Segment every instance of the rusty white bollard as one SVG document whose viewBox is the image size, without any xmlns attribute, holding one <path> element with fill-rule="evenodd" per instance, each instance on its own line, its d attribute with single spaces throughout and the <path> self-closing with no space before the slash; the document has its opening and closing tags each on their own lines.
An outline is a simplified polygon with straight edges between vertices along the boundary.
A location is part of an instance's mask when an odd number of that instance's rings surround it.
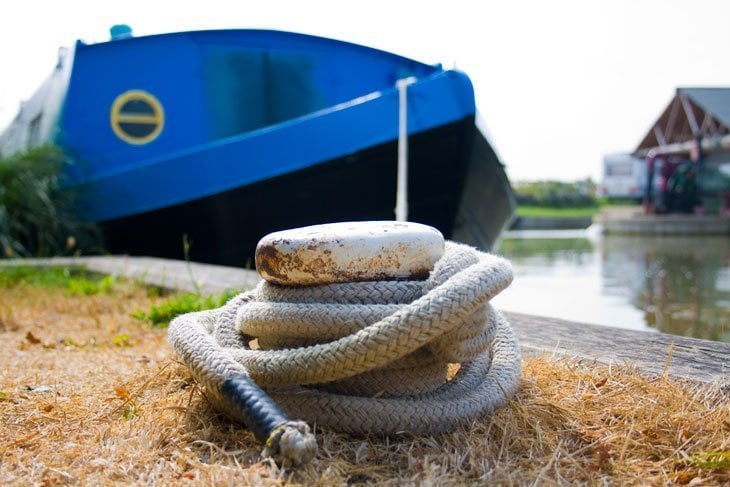
<svg viewBox="0 0 730 487">
<path fill-rule="evenodd" d="M 260 240 L 256 252 L 257 271 L 267 281 L 213 313 L 190 313 L 177 318 L 169 325 L 172 347 L 206 388 L 215 407 L 248 427 L 265 446 L 264 453 L 284 466 L 305 464 L 317 455 L 317 441 L 307 422 L 338 431 L 360 434 L 439 433 L 463 424 L 504 404 L 520 385 L 520 350 L 510 326 L 496 310 L 486 309 L 488 300 L 511 282 L 511 269 L 506 261 L 460 245 L 447 243 L 435 228 L 410 222 L 374 221 L 318 225 L 271 233 Z M 468 375 L 453 377 L 454 385 L 442 389 L 450 363 L 469 363 Z M 425 283 L 411 281 L 446 278 L 424 294 Z M 409 354 L 408 366 L 387 367 Z M 248 338 L 256 337 L 261 349 L 248 347 Z M 463 399 L 454 398 L 454 391 L 467 391 Z M 411 353 L 426 345 L 431 353 Z M 259 386 L 268 387 L 275 401 Z M 353 281 L 382 281 L 357 284 Z"/>
<path fill-rule="evenodd" d="M 267 281 L 281 285 L 300 286 L 360 281 L 426 279 L 444 250 L 444 238 L 438 230 L 426 225 L 410 222 L 376 221 L 346 222 L 310 226 L 272 233 L 261 239 L 256 248 L 255 261 L 258 273 Z"/>
<path fill-rule="evenodd" d="M 337 223 L 304 227 L 272 233 L 261 239 L 257 246 L 255 257 L 257 271 L 268 282 L 288 286 L 306 286 L 359 281 L 416 279 L 426 279 L 438 259 L 443 255 L 445 244 L 442 234 L 433 227 L 409 222 L 369 221 Z M 307 463 L 316 455 L 317 445 L 308 425 L 302 421 L 293 421 L 248 375 L 239 375 L 225 380 L 220 389 L 220 404 L 228 414 L 247 425 L 258 439 L 266 444 L 263 455 L 273 457 L 284 465 L 296 465 Z"/>
</svg>

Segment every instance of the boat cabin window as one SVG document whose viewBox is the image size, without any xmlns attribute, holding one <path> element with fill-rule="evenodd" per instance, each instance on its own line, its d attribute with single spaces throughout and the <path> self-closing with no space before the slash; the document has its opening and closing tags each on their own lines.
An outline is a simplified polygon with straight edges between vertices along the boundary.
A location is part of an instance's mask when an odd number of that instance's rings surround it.
<svg viewBox="0 0 730 487">
<path fill-rule="evenodd" d="M 327 101 L 314 82 L 312 74 L 314 62 L 307 54 L 282 52 L 223 50 L 218 47 L 205 53 L 203 60 L 211 130 L 213 138 L 236 135 L 298 117 L 326 107 Z"/>
</svg>

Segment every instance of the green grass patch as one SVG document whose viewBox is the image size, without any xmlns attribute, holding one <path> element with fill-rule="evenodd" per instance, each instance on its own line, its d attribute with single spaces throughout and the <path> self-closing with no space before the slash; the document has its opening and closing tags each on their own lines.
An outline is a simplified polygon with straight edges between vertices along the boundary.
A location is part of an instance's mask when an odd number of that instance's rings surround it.
<svg viewBox="0 0 730 487">
<path fill-rule="evenodd" d="M 222 293 L 205 296 L 194 293 L 188 293 L 176 295 L 169 298 L 161 304 L 152 306 L 149 310 L 145 311 L 141 310 L 137 310 L 131 315 L 137 319 L 150 322 L 153 326 L 162 327 L 167 326 L 172 319 L 179 315 L 187 313 L 220 307 L 239 293 L 236 291 L 227 291 Z"/>
<path fill-rule="evenodd" d="M 590 218 L 599 212 L 600 206 L 580 207 L 552 207 L 532 206 L 522 205 L 517 207 L 516 214 L 519 217 L 534 218 Z"/>
<path fill-rule="evenodd" d="M 602 197 L 598 199 L 599 206 L 637 206 L 641 204 L 641 199 L 636 197 L 632 198 L 627 197 L 617 198 L 612 198 Z"/>
<path fill-rule="evenodd" d="M 44 288 L 57 288 L 66 290 L 70 295 L 91 295 L 111 293 L 116 282 L 116 277 L 109 275 L 102 275 L 91 273 L 81 268 L 57 267 L 9 266 L 0 268 L 0 288 L 11 288 L 22 285 L 36 286 Z"/>
<path fill-rule="evenodd" d="M 95 274 L 82 268 L 66 267 L 39 267 L 21 266 L 0 267 L 0 289 L 8 289 L 20 286 L 32 286 L 49 289 L 61 289 L 71 295 L 85 295 L 110 294 L 124 288 L 121 281 L 147 289 L 148 295 L 158 297 L 164 296 L 170 291 L 154 286 L 147 286 L 142 282 L 123 279 L 119 280 L 115 276 Z M 131 315 L 137 319 L 150 322 L 153 326 L 166 327 L 172 319 L 181 314 L 220 307 L 233 297 L 240 291 L 226 291 L 226 292 L 205 296 L 199 293 L 170 294 L 161 304 L 151 306 L 149 310 L 137 310 Z M 129 346 L 129 336 L 120 335 L 113 340 L 116 346 Z"/>
</svg>

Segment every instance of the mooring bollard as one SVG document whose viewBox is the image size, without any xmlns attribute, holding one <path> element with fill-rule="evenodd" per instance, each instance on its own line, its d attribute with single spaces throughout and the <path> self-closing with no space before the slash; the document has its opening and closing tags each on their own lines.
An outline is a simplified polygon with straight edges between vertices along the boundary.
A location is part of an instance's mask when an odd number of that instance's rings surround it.
<svg viewBox="0 0 730 487">
<path fill-rule="evenodd" d="M 327 284 L 345 282 L 415 279 L 426 279 L 437 261 L 443 255 L 445 242 L 441 233 L 433 227 L 411 222 L 368 221 L 364 222 L 350 222 L 316 225 L 272 233 L 261 239 L 256 249 L 255 259 L 257 272 L 267 281 L 278 284 L 294 286 Z"/>
<path fill-rule="evenodd" d="M 316 455 L 316 441 L 307 424 L 353 434 L 430 434 L 451 430 L 504 404 L 518 388 L 521 359 L 515 336 L 505 318 L 488 301 L 510 284 L 513 274 L 507 260 L 446 240 L 435 228 L 411 222 L 373 221 L 326 224 L 276 232 L 261 239 L 256 251 L 256 266 L 264 280 L 255 289 L 237 296 L 220 309 L 176 317 L 170 327 L 170 340 L 175 351 L 207 389 L 213 405 L 233 419 L 247 425 L 266 446 L 265 452 L 284 464 L 304 464 Z M 461 363 L 458 374 L 449 378 L 448 372 L 450 363 Z M 259 348 L 249 346 L 255 338 Z"/>
</svg>

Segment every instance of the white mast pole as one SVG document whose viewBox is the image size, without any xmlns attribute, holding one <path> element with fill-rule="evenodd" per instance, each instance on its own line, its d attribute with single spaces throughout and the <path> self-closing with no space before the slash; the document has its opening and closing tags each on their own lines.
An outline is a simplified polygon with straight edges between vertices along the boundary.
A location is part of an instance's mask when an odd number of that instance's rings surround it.
<svg viewBox="0 0 730 487">
<path fill-rule="evenodd" d="M 399 92 L 399 125 L 398 148 L 398 168 L 396 198 L 395 217 L 396 221 L 407 221 L 408 217 L 408 143 L 407 120 L 408 115 L 407 106 L 407 87 L 416 80 L 413 76 L 396 81 L 396 86 Z"/>
</svg>

